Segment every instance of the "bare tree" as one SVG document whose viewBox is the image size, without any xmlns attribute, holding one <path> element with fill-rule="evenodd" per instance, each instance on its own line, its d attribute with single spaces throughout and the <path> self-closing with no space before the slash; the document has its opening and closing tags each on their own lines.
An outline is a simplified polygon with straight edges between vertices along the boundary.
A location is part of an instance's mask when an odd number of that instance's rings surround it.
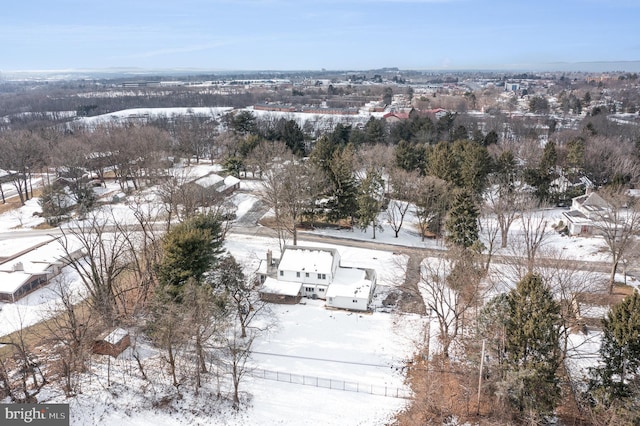
<svg viewBox="0 0 640 426">
<path fill-rule="evenodd" d="M 233 407 L 239 410 L 240 402 L 239 391 L 241 382 L 250 371 L 250 367 L 247 363 L 255 337 L 252 332 L 249 336 L 243 338 L 239 336 L 237 326 L 231 328 L 226 338 L 225 344 L 223 349 L 227 360 L 229 372 L 231 376 L 233 384 Z"/>
<path fill-rule="evenodd" d="M 464 253 L 460 252 L 449 258 L 441 257 L 428 259 L 423 263 L 419 286 L 426 304 L 438 321 L 439 327 L 439 337 L 442 347 L 442 352 L 445 358 L 449 358 L 451 345 L 458 337 L 464 325 L 466 313 L 473 307 L 478 305 L 480 298 L 480 286 L 482 274 L 473 259 L 469 257 L 469 250 Z"/>
<path fill-rule="evenodd" d="M 294 246 L 297 244 L 297 234 L 299 223 L 303 215 L 312 205 L 325 188 L 323 175 L 317 167 L 311 163 L 297 158 L 292 154 L 285 151 L 282 158 L 273 160 L 268 171 L 264 173 L 263 190 L 264 198 L 273 210 L 275 215 L 276 225 L 279 230 L 283 230 L 292 237 Z M 286 235 L 279 234 L 282 249 L 286 240 Z"/>
<path fill-rule="evenodd" d="M 207 285 L 201 285 L 193 281 L 188 281 L 182 292 L 182 305 L 189 307 L 184 318 L 183 330 L 189 338 L 195 355 L 194 360 L 195 389 L 197 393 L 202 384 L 203 374 L 208 373 L 207 360 L 211 359 L 215 344 L 227 330 L 230 325 L 227 316 L 227 308 L 224 304 L 224 300 L 213 293 L 211 287 Z"/>
<path fill-rule="evenodd" d="M 560 303 L 560 317 L 562 326 L 560 330 L 560 339 L 563 358 L 567 357 L 569 338 L 570 333 L 579 330 L 584 331 L 584 324 L 580 310 L 580 303 L 586 295 L 602 293 L 605 288 L 604 283 L 598 278 L 594 267 L 566 257 L 562 251 L 546 246 L 543 251 L 544 263 L 537 271 L 550 288 L 554 296 Z M 582 345 L 591 343 L 591 339 L 585 339 Z"/>
<path fill-rule="evenodd" d="M 408 172 L 399 168 L 392 168 L 389 174 L 389 180 L 391 188 L 390 194 L 391 198 L 387 211 L 387 219 L 397 238 L 400 231 L 403 225 L 405 217 L 411 205 L 409 201 L 413 198 L 417 191 L 420 179 L 417 172 Z"/>
<path fill-rule="evenodd" d="M 20 199 L 22 206 L 31 196 L 33 191 L 32 184 L 32 175 L 43 161 L 44 155 L 44 144 L 41 138 L 35 133 L 24 131 L 10 131 L 3 134 L 0 138 L 0 168 L 6 170 L 11 173 L 10 177 Z"/>
<path fill-rule="evenodd" d="M 543 206 L 532 199 L 524 209 L 521 214 L 520 220 L 522 228 L 522 232 L 520 235 L 520 240 L 513 245 L 515 251 L 517 256 L 520 256 L 523 251 L 526 258 L 526 272 L 519 275 L 523 276 L 534 271 L 536 259 L 540 249 L 545 243 L 549 235 L 550 230 L 548 226 L 548 221 L 543 211 Z"/>
<path fill-rule="evenodd" d="M 156 344 L 165 351 L 163 359 L 167 363 L 173 386 L 178 390 L 182 384 L 183 380 L 179 373 L 180 361 L 180 355 L 187 341 L 187 336 L 185 333 L 183 315 L 184 306 L 175 299 L 163 286 L 159 286 L 156 290 L 151 308 L 151 314 L 152 320 L 149 324 L 149 332 Z"/>
<path fill-rule="evenodd" d="M 593 219 L 595 224 L 596 232 L 602 236 L 611 256 L 611 267 L 609 281 L 609 294 L 613 293 L 615 282 L 615 278 L 619 265 L 625 258 L 636 241 L 636 235 L 640 230 L 640 209 L 638 206 L 638 201 L 622 189 L 612 189 L 599 192 L 608 204 L 607 208 L 600 209 L 593 212 Z"/>
<path fill-rule="evenodd" d="M 122 280 L 123 294 L 131 292 L 134 297 L 124 297 L 122 301 L 123 308 L 127 310 L 129 301 L 133 301 L 132 313 L 144 312 L 152 290 L 157 283 L 156 266 L 159 262 L 161 257 L 161 240 L 163 233 L 154 225 L 161 220 L 161 208 L 152 202 L 152 198 L 143 194 L 136 194 L 127 199 L 126 203 L 135 218 L 138 232 L 129 232 L 128 226 L 118 222 L 114 224 L 116 232 L 121 234 L 126 246 L 131 274 L 126 274 Z"/>
<path fill-rule="evenodd" d="M 43 339 L 52 342 L 57 353 L 64 382 L 63 387 L 65 394 L 69 397 L 74 395 L 79 391 L 78 374 L 84 372 L 95 330 L 92 310 L 82 303 L 82 296 L 70 288 L 71 283 L 67 275 L 62 274 L 54 279 L 52 288 L 59 301 L 45 322 L 47 334 Z"/>
<path fill-rule="evenodd" d="M 9 356 L 0 358 L 0 390 L 9 397 L 10 401 L 14 403 L 37 403 L 37 396 L 48 382 L 43 371 L 40 366 L 40 362 L 35 355 L 31 346 L 27 341 L 26 336 L 27 330 L 21 327 L 17 332 L 0 340 L 0 345 L 9 347 Z"/>
<path fill-rule="evenodd" d="M 506 248 L 508 243 L 508 237 L 511 226 L 517 218 L 520 212 L 531 205 L 531 197 L 524 192 L 524 187 L 522 183 L 517 183 L 512 187 L 503 189 L 500 185 L 492 187 L 495 188 L 486 192 L 485 203 L 485 208 L 486 212 L 493 215 L 498 223 L 500 234 L 500 248 Z"/>
<path fill-rule="evenodd" d="M 112 325 L 119 316 L 118 296 L 118 279 L 130 266 L 129 245 L 122 225 L 115 233 L 113 227 L 118 221 L 112 214 L 96 212 L 84 221 L 77 221 L 69 228 L 60 228 L 62 235 L 59 241 L 71 268 L 78 273 L 85 288 L 89 293 L 91 307 L 98 312 L 106 325 Z"/>
</svg>

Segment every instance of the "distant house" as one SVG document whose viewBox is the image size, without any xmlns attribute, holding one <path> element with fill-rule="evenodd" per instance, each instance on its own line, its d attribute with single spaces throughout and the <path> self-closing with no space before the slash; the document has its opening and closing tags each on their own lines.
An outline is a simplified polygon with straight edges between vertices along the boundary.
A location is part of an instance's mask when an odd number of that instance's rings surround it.
<svg viewBox="0 0 640 426">
<path fill-rule="evenodd" d="M 70 260 L 78 259 L 84 255 L 83 250 L 79 247 L 68 255 L 57 240 L 49 239 L 13 253 L 0 260 L 0 301 L 14 302 L 31 292 L 49 283 L 51 279 L 59 274 L 62 268 L 68 264 Z"/>
<path fill-rule="evenodd" d="M 565 194 L 573 190 L 578 190 L 581 188 L 588 191 L 592 190 L 594 186 L 593 182 L 585 176 L 577 176 L 573 178 L 570 178 L 561 173 L 557 178 L 550 182 L 550 192 L 558 194 Z"/>
<path fill-rule="evenodd" d="M 520 85 L 519 83 L 509 82 L 505 82 L 504 86 L 504 90 L 507 91 L 514 92 L 518 92 L 520 89 Z"/>
<path fill-rule="evenodd" d="M 103 355 L 108 355 L 114 357 L 114 358 L 120 355 L 126 348 L 130 346 L 130 336 L 128 332 L 121 328 L 115 328 L 115 329 L 105 334 L 93 342 L 92 353 Z"/>
<path fill-rule="evenodd" d="M 591 192 L 581 196 L 573 198 L 571 207 L 568 212 L 563 212 L 563 216 L 567 219 L 567 225 L 570 235 L 576 235 L 586 236 L 593 235 L 597 230 L 597 221 L 601 220 L 605 217 L 611 206 L 595 192 Z"/>
<path fill-rule="evenodd" d="M 240 183 L 240 179 L 230 175 L 225 177 L 220 176 L 216 174 L 209 174 L 193 181 L 192 182 L 205 191 L 209 191 L 224 195 L 228 195 L 239 189 Z"/>
<path fill-rule="evenodd" d="M 337 249 L 296 246 L 286 246 L 274 272 L 274 277 L 263 277 L 260 292 L 263 300 L 285 303 L 296 303 L 303 297 L 326 300 L 326 305 L 330 307 L 362 311 L 367 310 L 373 296 L 377 277 L 374 269 L 344 267 L 340 265 L 340 255 Z M 262 266 L 259 275 L 268 273 Z"/>
<path fill-rule="evenodd" d="M 439 119 L 445 116 L 449 113 L 448 111 L 442 108 L 437 108 L 433 109 L 429 109 L 420 112 L 429 116 L 433 116 L 435 119 Z"/>
<path fill-rule="evenodd" d="M 390 124 L 405 120 L 409 118 L 409 113 L 403 112 L 390 112 L 384 115 L 383 116 L 383 120 L 384 118 L 386 122 Z"/>
</svg>

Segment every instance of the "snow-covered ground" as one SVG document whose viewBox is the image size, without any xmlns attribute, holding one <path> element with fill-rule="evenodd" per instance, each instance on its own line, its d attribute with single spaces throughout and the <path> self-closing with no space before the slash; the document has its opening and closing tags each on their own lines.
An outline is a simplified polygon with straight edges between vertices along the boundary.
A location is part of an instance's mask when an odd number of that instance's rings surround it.
<svg viewBox="0 0 640 426">
<path fill-rule="evenodd" d="M 408 400 L 394 396 L 410 396 L 410 390 L 404 382 L 406 363 L 421 346 L 424 333 L 425 319 L 416 315 L 399 315 L 381 312 L 355 313 L 325 308 L 323 301 L 303 299 L 304 305 L 269 305 L 274 326 L 256 339 L 250 361 L 251 371 L 241 385 L 244 407 L 238 412 L 231 409 L 228 399 L 216 400 L 217 381 L 212 379 L 204 388 L 198 400 L 191 392 L 183 392 L 184 399 L 163 410 L 154 409 L 152 403 L 166 392 L 171 395 L 167 377 L 146 382 L 140 378 L 130 349 L 111 363 L 112 385 L 106 390 L 105 376 L 106 359 L 99 359 L 92 366 L 93 373 L 83 376 L 82 394 L 67 400 L 58 390 L 50 389 L 46 395 L 48 402 L 71 403 L 72 424 L 85 425 L 148 424 L 243 425 L 247 424 L 338 425 L 387 425 L 395 413 L 407 404 Z M 402 282 L 407 257 L 389 252 L 338 246 L 344 263 L 378 268 L 380 289 L 391 288 Z M 269 239 L 230 234 L 225 247 L 249 270 L 257 265 L 258 258 L 277 242 Z M 161 364 L 159 354 L 143 341 L 136 345 L 138 351 L 146 356 L 144 360 L 148 375 Z M 228 376 L 222 383 L 223 396 L 228 396 L 230 385 Z M 282 382 L 259 378 L 264 374 L 268 377 L 279 376 Z M 303 375 L 306 386 L 298 383 Z M 288 383 L 289 374 L 293 375 L 292 383 Z"/>
<path fill-rule="evenodd" d="M 97 359 L 83 378 L 82 394 L 68 400 L 52 386 L 41 397 L 51 402 L 67 402 L 71 404 L 72 424 L 139 425 L 200 424 L 204 425 L 287 424 L 364 425 L 386 424 L 407 403 L 405 399 L 282 382 L 247 376 L 241 386 L 244 406 L 239 412 L 232 410 L 227 399 L 217 400 L 217 384 L 209 383 L 199 398 L 186 391 L 183 400 L 170 403 L 167 409 L 153 407 L 153 401 L 170 392 L 165 386 L 159 355 L 147 342 L 139 341 L 136 346 L 150 370 L 157 369 L 158 378 L 146 382 L 139 377 L 130 350 L 112 363 L 112 387 L 106 388 L 104 369 L 108 368 L 105 359 Z M 362 314 L 326 309 L 322 301 L 305 300 L 306 304 L 272 307 L 277 326 L 255 340 L 251 364 L 257 375 L 264 369 L 285 377 L 289 374 L 306 377 L 305 382 L 346 382 L 343 387 L 374 390 L 385 389 L 402 395 L 409 390 L 404 383 L 404 364 L 425 341 L 425 317 L 377 312 Z M 445 250 L 441 240 L 420 240 L 414 213 L 410 210 L 397 239 L 381 212 L 380 221 L 385 229 L 372 240 L 372 230 L 318 229 L 299 233 L 299 244 L 338 248 L 343 265 L 376 268 L 378 275 L 378 288 L 374 306 L 379 306 L 384 295 L 404 281 L 407 257 L 392 251 L 374 250 L 304 241 L 308 233 L 355 240 L 380 242 L 400 246 Z M 49 314 L 55 303 L 54 286 L 45 286 L 15 304 L 0 304 L 0 336 L 35 322 Z M 270 248 L 276 257 L 279 245 L 275 238 L 229 233 L 225 246 L 250 275 Z M 600 238 L 565 237 L 551 230 L 544 245 L 567 259 L 607 261 L 608 256 Z M 36 198 L 23 207 L 0 215 L 0 232 L 6 240 L 0 246 L 0 252 L 6 252 L 7 234 L 22 238 L 30 234 L 24 232 L 44 222 L 33 213 L 40 210 Z M 243 179 L 240 191 L 231 196 L 238 218 L 244 216 L 259 198 L 253 191 L 259 189 L 259 182 Z M 595 360 L 599 340 L 596 334 L 586 344 L 580 335 L 574 335 L 576 371 L 581 371 Z M 115 204 L 106 204 L 102 207 L 119 220 L 134 222 L 130 197 Z M 537 212 L 546 218 L 549 228 L 561 220 L 562 208 Z M 192 167 L 191 175 L 196 177 L 220 170 L 217 166 L 202 164 Z M 109 200 L 121 191 L 116 183 L 100 191 Z M 522 233 L 522 223 L 515 221 L 509 238 L 514 242 Z M 81 287 L 68 271 L 68 282 L 79 294 Z M 149 205 L 154 205 L 155 193 L 150 189 L 144 193 Z M 223 381 L 223 394 L 228 395 L 229 383 Z M 513 254 L 507 249 L 500 249 L 497 254 Z M 430 344 L 435 345 L 434 334 Z"/>
<path fill-rule="evenodd" d="M 218 384 L 213 378 L 206 382 L 198 398 L 184 388 L 181 400 L 174 401 L 163 409 L 153 407 L 163 396 L 175 394 L 168 385 L 168 378 L 158 373 L 161 363 L 158 353 L 142 340 L 136 346 L 150 380 L 143 380 L 129 349 L 108 366 L 106 357 L 97 357 L 92 366 L 92 373 L 82 376 L 82 394 L 68 400 L 55 388 L 48 389 L 45 395 L 48 402 L 70 403 L 72 425 L 171 425 L 178 424 L 201 425 L 282 425 L 383 425 L 391 422 L 394 413 L 406 406 L 408 399 L 394 397 L 410 393 L 404 382 L 404 363 L 415 350 L 415 337 L 421 335 L 422 319 L 415 316 L 397 316 L 382 313 L 360 314 L 325 309 L 320 301 L 309 301 L 306 305 L 272 306 L 277 327 L 254 342 L 250 373 L 241 383 L 242 408 L 238 412 L 232 409 L 227 398 L 221 400 L 216 397 Z M 261 379 L 262 370 L 267 370 L 272 378 L 276 372 L 282 381 Z M 222 379 L 223 397 L 228 397 L 229 377 Z M 111 368 L 111 385 L 107 387 L 106 368 Z M 295 383 L 300 376 L 304 376 L 305 385 Z M 293 383 L 288 382 L 288 374 L 294 374 Z"/>
</svg>

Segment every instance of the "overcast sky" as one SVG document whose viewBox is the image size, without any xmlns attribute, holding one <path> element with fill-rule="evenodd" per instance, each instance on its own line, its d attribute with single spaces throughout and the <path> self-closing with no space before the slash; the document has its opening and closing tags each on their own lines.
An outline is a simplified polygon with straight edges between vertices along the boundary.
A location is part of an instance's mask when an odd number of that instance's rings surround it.
<svg viewBox="0 0 640 426">
<path fill-rule="evenodd" d="M 398 67 L 403 69 L 525 69 L 556 62 L 640 61 L 640 0 L 224 0 L 11 0 L 0 5 L 0 71 L 31 70 L 96 69 L 119 67 L 138 67 L 148 69 L 196 68 L 206 70 L 335 70 Z"/>
</svg>

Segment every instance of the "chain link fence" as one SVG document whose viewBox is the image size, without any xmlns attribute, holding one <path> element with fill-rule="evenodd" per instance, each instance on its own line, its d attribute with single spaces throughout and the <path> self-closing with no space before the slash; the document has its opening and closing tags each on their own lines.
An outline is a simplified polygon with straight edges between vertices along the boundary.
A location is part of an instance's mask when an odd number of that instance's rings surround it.
<svg viewBox="0 0 640 426">
<path fill-rule="evenodd" d="M 406 399 L 412 398 L 411 390 L 395 387 L 366 384 L 333 379 L 323 378 L 315 376 L 300 375 L 291 373 L 258 369 L 253 369 L 249 374 L 254 377 L 263 379 L 315 387 L 352 392 L 364 393 L 381 396 Z"/>
</svg>

